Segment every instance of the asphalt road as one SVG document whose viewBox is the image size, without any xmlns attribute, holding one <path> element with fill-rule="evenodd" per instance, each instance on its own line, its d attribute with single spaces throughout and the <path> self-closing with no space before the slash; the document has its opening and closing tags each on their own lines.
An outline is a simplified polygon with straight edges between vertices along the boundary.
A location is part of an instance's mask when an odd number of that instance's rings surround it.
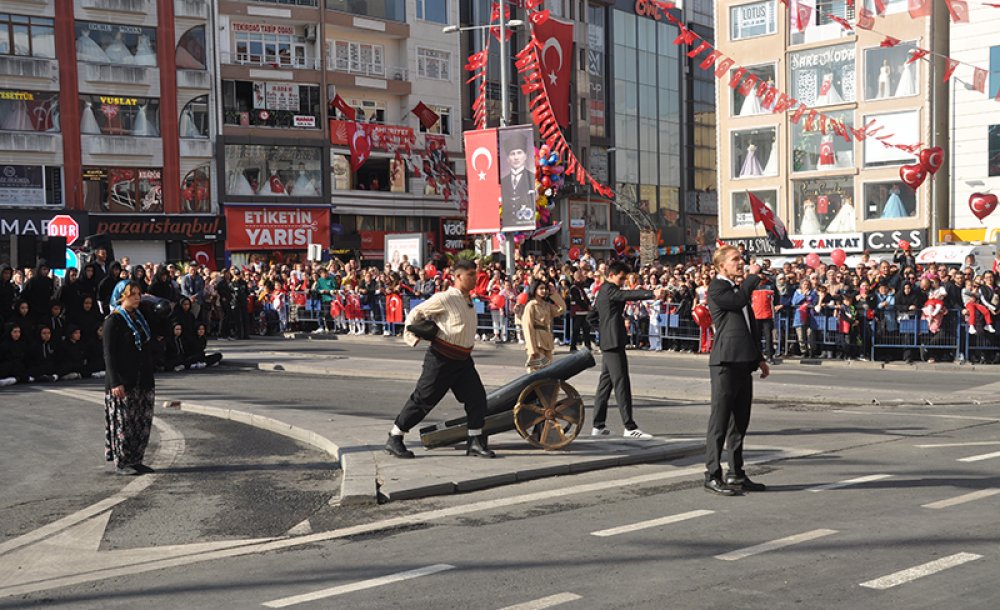
<svg viewBox="0 0 1000 610">
<path fill-rule="evenodd" d="M 864 406 L 802 404 L 793 401 L 755 406 L 748 445 L 752 477 L 769 485 L 768 492 L 724 499 L 702 492 L 700 460 L 628 467 L 507 486 L 481 492 L 357 509 L 328 505 L 337 484 L 327 456 L 283 438 L 237 424 L 160 410 L 157 415 L 184 437 L 184 448 L 150 486 L 115 507 L 105 529 L 80 527 L 81 554 L 98 538 L 99 548 L 78 571 L 99 569 L 114 559 L 125 567 L 110 577 L 72 584 L 52 578 L 50 589 L 12 595 L 0 585 L 0 608 L 47 607 L 70 608 L 502 608 L 533 602 L 529 607 L 604 608 L 761 608 L 816 607 L 995 608 L 1000 606 L 1000 548 L 996 543 L 1000 522 L 1000 410 L 977 404 Z M 0 528 L 0 580 L 10 575 L 3 544 L 119 491 L 124 484 L 101 463 L 101 408 L 48 392 L 3 390 L 4 427 L 0 431 Z M 411 383 L 320 377 L 221 368 L 159 379 L 163 396 L 223 398 L 391 418 L 411 389 Z M 995 375 L 956 368 L 910 372 L 819 368 L 854 387 L 881 385 L 918 394 L 925 388 L 988 386 Z M 691 401 L 642 400 L 639 423 L 654 434 L 702 435 L 708 407 Z M 420 354 L 394 346 L 286 344 L 238 344 L 226 349 L 339 351 L 339 355 L 403 359 Z M 679 376 L 703 374 L 702 362 L 634 357 L 633 369 Z M 519 367 L 523 362 L 520 351 L 482 350 L 477 359 Z M 171 553 L 169 545 L 185 545 L 174 563 L 149 572 L 127 568 Z M 40 554 L 25 568 L 46 574 L 73 559 Z M 283 539 L 284 532 L 308 517 L 312 535 Z M 247 540 L 280 538 L 256 548 Z M 443 403 L 441 419 L 458 405 Z M 790 365 L 784 370 L 810 372 L 805 366 Z M 229 540 L 244 546 L 222 549 Z"/>
</svg>

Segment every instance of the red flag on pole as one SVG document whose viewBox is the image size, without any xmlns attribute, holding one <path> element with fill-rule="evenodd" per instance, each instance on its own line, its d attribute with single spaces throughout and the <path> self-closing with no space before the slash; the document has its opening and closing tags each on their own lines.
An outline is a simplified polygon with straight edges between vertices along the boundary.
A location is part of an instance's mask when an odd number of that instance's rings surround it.
<svg viewBox="0 0 1000 610">
<path fill-rule="evenodd" d="M 572 77 L 573 49 L 573 37 L 574 27 L 572 23 L 552 18 L 536 25 L 532 28 L 539 45 L 539 68 L 552 108 L 554 116 L 560 126 L 568 127 L 570 123 L 570 81 Z"/>
<path fill-rule="evenodd" d="M 975 89 L 980 92 L 985 92 L 985 87 L 987 76 L 988 74 L 986 70 L 976 67 L 974 70 L 973 84 Z"/>
<path fill-rule="evenodd" d="M 363 124 L 355 122 L 348 124 L 348 129 L 351 157 L 351 167 L 354 172 L 358 171 L 369 158 L 371 150 L 371 143 L 367 132 Z"/>
<path fill-rule="evenodd" d="M 333 107 L 340 111 L 340 112 L 347 120 L 352 121 L 356 120 L 356 111 L 338 94 L 336 94 L 332 103 Z"/>
<path fill-rule="evenodd" d="M 969 22 L 969 16 L 968 3 L 964 0 L 946 0 L 947 5 L 953 22 L 958 23 L 962 23 Z"/>
<path fill-rule="evenodd" d="M 953 75 L 958 66 L 961 62 L 948 58 L 946 60 L 946 67 L 945 72 L 943 78 L 943 82 L 948 82 Z"/>
<path fill-rule="evenodd" d="M 500 208 L 501 192 L 498 153 L 498 136 L 496 128 L 464 132 L 466 156 L 466 168 L 468 188 L 468 209 L 467 234 L 495 233 L 501 231 Z"/>
<path fill-rule="evenodd" d="M 784 247 L 788 248 L 793 247 L 787 235 L 787 230 L 782 222 L 767 205 L 751 192 L 747 190 L 747 193 L 751 206 L 754 222 L 763 224 L 769 239 L 776 247 Z"/>
<path fill-rule="evenodd" d="M 212 271 L 218 271 L 213 244 L 188 244 L 187 247 L 190 260 L 196 262 Z"/>
<path fill-rule="evenodd" d="M 440 118 L 439 115 L 427 106 L 421 101 L 410 111 L 417 116 L 424 128 L 428 130 L 436 124 Z"/>
</svg>

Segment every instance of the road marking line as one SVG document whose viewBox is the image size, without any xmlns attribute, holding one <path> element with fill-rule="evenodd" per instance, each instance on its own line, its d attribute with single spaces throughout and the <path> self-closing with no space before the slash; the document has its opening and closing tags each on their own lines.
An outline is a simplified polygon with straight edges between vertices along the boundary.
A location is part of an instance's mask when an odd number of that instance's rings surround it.
<svg viewBox="0 0 1000 610">
<path fill-rule="evenodd" d="M 603 530 L 592 532 L 591 535 L 601 537 L 606 537 L 645 529 L 678 522 L 693 518 L 714 514 L 713 510 L 696 510 L 687 512 L 631 524 Z"/>
<path fill-rule="evenodd" d="M 565 603 L 582 599 L 580 595 L 566 592 L 535 600 L 505 607 L 500 610 L 541 610 Z"/>
<path fill-rule="evenodd" d="M 958 461 L 967 463 L 981 461 L 989 459 L 1000 457 L 1000 452 L 991 452 L 993 453 L 982 454 L 958 459 Z"/>
<path fill-rule="evenodd" d="M 940 448 L 953 447 L 976 446 L 987 446 L 1000 445 L 1000 441 L 981 441 L 979 442 L 967 442 L 953 443 L 931 444 L 919 444 L 914 446 L 918 448 Z"/>
<path fill-rule="evenodd" d="M 939 509 L 957 505 L 1000 494 L 1000 489 L 994 488 L 990 488 L 957 496 L 952 498 L 929 503 L 922 506 L 924 508 Z"/>
<path fill-rule="evenodd" d="M 421 568 L 339 586 L 299 595 L 279 599 L 263 603 L 263 606 L 273 608 L 282 608 L 298 604 L 322 599 L 399 582 L 454 569 L 456 566 L 445 564 L 437 564 Z"/>
<path fill-rule="evenodd" d="M 844 488 L 850 486 L 885 479 L 894 476 L 890 474 L 877 474 L 875 475 L 869 475 L 841 481 L 833 483 L 821 485 L 807 489 L 807 491 L 814 492 Z"/>
<path fill-rule="evenodd" d="M 969 553 L 958 553 L 953 555 L 946 557 L 876 579 L 861 583 L 860 586 L 873 589 L 884 590 L 927 576 L 949 569 L 974 560 L 981 559 L 981 555 Z"/>
<path fill-rule="evenodd" d="M 907 417 L 907 418 L 920 417 L 951 419 L 992 422 L 1000 422 L 1000 419 L 993 417 L 970 416 L 941 414 L 921 413 L 897 411 L 893 412 L 875 412 L 861 411 L 842 409 L 832 410 L 831 413 L 855 415 L 878 416 Z"/>
<path fill-rule="evenodd" d="M 813 540 L 833 534 L 837 533 L 837 530 L 825 529 L 819 529 L 779 539 L 723 554 L 717 555 L 714 558 L 726 561 L 733 561 L 781 548 Z"/>
</svg>

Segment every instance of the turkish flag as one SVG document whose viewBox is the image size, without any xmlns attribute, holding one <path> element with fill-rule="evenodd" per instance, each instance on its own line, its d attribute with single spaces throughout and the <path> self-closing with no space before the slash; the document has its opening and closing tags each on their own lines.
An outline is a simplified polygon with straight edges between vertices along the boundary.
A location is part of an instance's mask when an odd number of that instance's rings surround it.
<svg viewBox="0 0 1000 610">
<path fill-rule="evenodd" d="M 750 203 L 754 222 L 763 224 L 769 240 L 773 244 L 777 247 L 791 248 L 792 244 L 788 237 L 787 231 L 784 224 L 770 208 L 755 195 L 751 192 L 747 191 L 748 198 Z"/>
<path fill-rule="evenodd" d="M 974 87 L 977 91 L 981 92 L 985 92 L 985 88 L 986 80 L 988 74 L 986 70 L 976 67 L 974 70 L 974 76 L 973 81 Z"/>
<path fill-rule="evenodd" d="M 968 3 L 963 0 L 946 0 L 947 5 L 953 22 L 958 23 L 962 23 L 969 22 L 969 16 Z"/>
<path fill-rule="evenodd" d="M 908 8 L 911 18 L 917 18 L 930 16 L 932 11 L 932 0 L 908 0 Z"/>
<path fill-rule="evenodd" d="M 804 32 L 809 26 L 812 19 L 812 14 L 813 6 L 810 4 L 806 4 L 797 0 L 793 0 L 791 8 L 791 15 L 792 25 L 798 33 Z"/>
<path fill-rule="evenodd" d="M 363 124 L 355 122 L 351 122 L 348 126 L 348 132 L 351 157 L 351 167 L 354 172 L 358 171 L 369 158 L 371 150 L 371 143 L 367 132 Z"/>
<path fill-rule="evenodd" d="M 214 245 L 209 243 L 196 245 L 188 243 L 187 247 L 190 260 L 196 262 L 200 265 L 206 267 L 211 271 L 218 271 L 214 249 Z"/>
<path fill-rule="evenodd" d="M 533 30 L 540 47 L 539 51 L 540 69 L 546 92 L 551 103 L 553 114 L 558 124 L 563 127 L 568 127 L 570 123 L 570 80 L 572 75 L 574 23 L 551 18 L 534 26 Z"/>
<path fill-rule="evenodd" d="M 943 82 L 948 82 L 953 75 L 958 66 L 959 66 L 960 62 L 949 58 L 946 61 L 946 66 L 945 73 L 943 77 Z"/>
<path fill-rule="evenodd" d="M 436 124 L 440 118 L 439 115 L 421 101 L 412 109 L 412 113 L 417 116 L 424 128 L 428 130 Z"/>
<path fill-rule="evenodd" d="M 498 136 L 496 128 L 482 130 L 466 131 L 464 135 L 466 158 L 466 169 L 468 189 L 468 216 L 466 230 L 467 234 L 495 233 L 501 231 L 500 210 L 501 192 L 498 153 Z"/>
<path fill-rule="evenodd" d="M 338 94 L 336 94 L 332 102 L 332 106 L 339 111 L 347 120 L 352 121 L 356 120 L 356 111 Z"/>
</svg>

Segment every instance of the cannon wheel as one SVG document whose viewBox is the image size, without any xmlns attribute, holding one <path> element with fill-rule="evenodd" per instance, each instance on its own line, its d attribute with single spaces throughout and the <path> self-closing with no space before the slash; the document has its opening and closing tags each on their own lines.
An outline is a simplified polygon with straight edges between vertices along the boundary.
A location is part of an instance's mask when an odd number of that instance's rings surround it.
<svg viewBox="0 0 1000 610">
<path fill-rule="evenodd" d="M 579 394 L 572 385 L 560 380 L 539 380 L 526 387 L 521 393 L 513 411 L 515 427 L 521 436 L 531 445 L 548 450 L 561 449 L 573 441 L 579 433 L 584 421 L 584 404 Z"/>
</svg>

